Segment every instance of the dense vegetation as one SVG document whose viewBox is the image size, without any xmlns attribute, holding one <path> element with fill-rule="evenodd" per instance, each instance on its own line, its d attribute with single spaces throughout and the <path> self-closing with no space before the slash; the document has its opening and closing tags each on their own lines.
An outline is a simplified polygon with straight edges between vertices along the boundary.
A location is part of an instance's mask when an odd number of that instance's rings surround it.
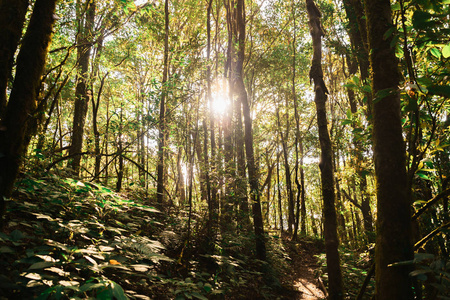
<svg viewBox="0 0 450 300">
<path fill-rule="evenodd" d="M 305 263 L 314 267 L 317 283 L 331 299 L 430 299 L 450 297 L 449 227 L 450 129 L 450 0 L 399 0 L 284 1 L 280 0 L 167 0 L 163 1 L 101 0 L 0 0 L 0 265 L 0 298 L 43 299 L 87 298 L 112 299 L 302 299 L 293 286 Z"/>
</svg>

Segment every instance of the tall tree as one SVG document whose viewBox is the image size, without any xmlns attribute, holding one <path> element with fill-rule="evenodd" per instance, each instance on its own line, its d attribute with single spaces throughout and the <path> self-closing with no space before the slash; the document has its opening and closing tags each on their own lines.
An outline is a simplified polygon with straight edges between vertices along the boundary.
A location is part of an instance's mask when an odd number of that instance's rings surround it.
<svg viewBox="0 0 450 300">
<path fill-rule="evenodd" d="M 37 0 L 20 49 L 17 59 L 16 73 L 6 111 L 0 122 L 0 227 L 4 211 L 5 205 L 3 197 L 10 197 L 15 180 L 18 174 L 22 159 L 27 149 L 30 139 L 26 136 L 28 123 L 31 122 L 36 111 L 37 106 L 36 99 L 42 73 L 44 69 L 49 44 L 50 44 L 55 16 L 54 14 L 57 0 Z"/>
<path fill-rule="evenodd" d="M 394 263 L 411 260 L 413 256 L 411 241 L 411 223 L 410 200 L 407 196 L 407 184 L 405 146 L 402 135 L 400 100 L 398 88 L 399 80 L 398 64 L 395 54 L 395 50 L 391 45 L 393 35 L 386 34 L 392 27 L 390 0 L 365 0 L 365 4 L 370 52 L 370 64 L 372 71 L 372 90 L 374 98 L 373 109 L 373 133 L 375 172 L 377 183 L 377 229 L 375 262 L 376 266 L 376 294 L 378 299 L 412 299 L 411 278 L 409 277 L 410 267 L 406 266 L 389 266 Z"/>
<path fill-rule="evenodd" d="M 11 73 L 14 60 L 14 56 L 20 39 L 22 35 L 22 30 L 25 20 L 28 4 L 28 0 L 2 0 L 0 3 L 0 39 L 2 42 L 0 45 L 0 119 L 5 112 L 7 103 L 7 96 L 6 91 Z"/>
<path fill-rule="evenodd" d="M 322 54 L 321 40 L 323 33 L 320 20 L 321 14 L 313 0 L 306 0 L 306 6 L 308 11 L 310 31 L 313 43 L 313 55 L 310 73 L 310 79 L 314 81 L 315 99 L 321 156 L 320 163 L 323 205 L 324 227 L 327 266 L 329 283 L 329 299 L 343 299 L 343 289 L 342 276 L 340 266 L 340 260 L 338 250 L 339 241 L 337 233 L 337 226 L 335 204 L 334 179 L 334 173 L 332 159 L 332 145 L 328 130 L 326 103 L 328 91 L 323 80 L 323 74 L 321 62 Z"/>
<path fill-rule="evenodd" d="M 81 155 L 83 143 L 84 127 L 88 108 L 88 104 L 92 96 L 89 87 L 89 64 L 91 56 L 91 50 L 93 38 L 94 20 L 95 16 L 96 4 L 95 0 L 86 1 L 82 6 L 80 0 L 77 3 L 77 17 L 79 21 L 77 37 L 77 48 L 78 70 L 75 94 L 75 106 L 73 120 L 73 127 L 71 145 L 69 152 L 69 157 L 71 157 L 70 166 L 76 175 L 78 175 L 80 171 Z"/>
<path fill-rule="evenodd" d="M 214 242 L 216 238 L 216 232 L 218 217 L 217 206 L 217 185 L 213 179 L 217 179 L 216 170 L 216 157 L 215 122 L 215 118 L 213 109 L 213 101 L 211 91 L 211 17 L 213 0 L 209 0 L 207 6 L 207 78 L 207 97 L 210 107 L 210 113 L 209 117 L 210 121 L 210 145 L 211 153 L 209 179 L 208 183 L 209 187 L 208 207 L 209 215 L 209 230 L 208 237 L 210 240 L 208 246 L 212 249 L 214 246 Z M 207 149 L 206 132 L 205 133 L 205 150 Z M 207 150 L 204 157 L 208 157 Z"/>
<path fill-rule="evenodd" d="M 258 177 L 259 176 L 254 154 L 253 143 L 252 121 L 250 111 L 250 106 L 248 102 L 247 92 L 245 87 L 243 75 L 243 70 L 245 54 L 245 40 L 246 36 L 245 21 L 245 5 L 244 0 L 238 0 L 236 4 L 238 40 L 238 47 L 236 69 L 236 83 L 235 85 L 238 92 L 238 96 L 242 105 L 245 127 L 245 147 L 248 171 L 254 226 L 254 230 L 256 238 L 256 253 L 258 258 L 265 261 L 266 255 L 266 250 L 264 236 L 263 220 L 262 215 L 260 199 L 260 195 Z"/>
<path fill-rule="evenodd" d="M 166 137 L 166 99 L 168 90 L 167 86 L 169 66 L 169 0 L 165 0 L 164 8 L 165 22 L 164 54 L 163 62 L 163 66 L 162 89 L 160 102 L 159 123 L 158 153 L 157 172 L 157 201 L 160 205 L 164 203 L 164 187 L 165 175 L 164 164 Z"/>
<path fill-rule="evenodd" d="M 297 39 L 296 32 L 296 18 L 295 3 L 296 2 L 292 1 L 291 6 L 293 22 L 293 39 L 292 46 L 293 44 L 292 74 L 292 94 L 294 106 L 294 110 L 295 122 L 296 125 L 295 130 L 295 152 L 296 156 L 295 167 L 295 181 L 297 189 L 296 202 L 296 214 L 294 222 L 294 229 L 292 237 L 294 241 L 297 237 L 300 218 L 300 201 L 304 202 L 304 193 L 305 195 L 304 187 L 299 179 L 299 168 L 300 170 L 299 161 L 300 157 L 299 153 L 300 133 L 300 120 L 297 101 L 296 88 L 296 43 Z"/>
</svg>

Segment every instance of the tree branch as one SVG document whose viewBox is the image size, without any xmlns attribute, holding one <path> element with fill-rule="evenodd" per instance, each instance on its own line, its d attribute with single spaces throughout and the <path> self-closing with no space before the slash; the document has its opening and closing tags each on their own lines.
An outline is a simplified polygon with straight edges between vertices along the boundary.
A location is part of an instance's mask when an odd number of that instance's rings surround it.
<svg viewBox="0 0 450 300">
<path fill-rule="evenodd" d="M 362 207 L 357 201 L 350 197 L 344 189 L 341 189 L 341 191 L 348 200 L 359 209 L 362 210 Z"/>
<path fill-rule="evenodd" d="M 428 201 L 419 209 L 416 211 L 412 217 L 412 220 L 415 220 L 424 212 L 430 207 L 434 204 L 441 199 L 446 197 L 450 195 L 450 188 L 449 188 Z"/>
</svg>

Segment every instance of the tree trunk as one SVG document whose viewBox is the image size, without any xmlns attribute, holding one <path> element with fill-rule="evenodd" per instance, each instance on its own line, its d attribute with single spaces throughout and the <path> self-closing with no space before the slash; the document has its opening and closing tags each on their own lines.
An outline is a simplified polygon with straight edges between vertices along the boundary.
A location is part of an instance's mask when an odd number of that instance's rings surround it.
<svg viewBox="0 0 450 300">
<path fill-rule="evenodd" d="M 122 188 L 123 179 L 124 173 L 123 149 L 122 133 L 123 129 L 122 127 L 123 121 L 123 108 L 122 106 L 120 110 L 119 123 L 119 131 L 117 137 L 118 140 L 117 145 L 117 153 L 120 153 L 118 157 L 118 165 L 119 163 L 118 169 L 116 166 L 117 175 L 116 188 L 116 192 L 120 192 Z"/>
<path fill-rule="evenodd" d="M 164 192 L 165 172 L 164 163 L 166 136 L 166 117 L 165 117 L 167 90 L 166 84 L 168 80 L 169 58 L 169 0 L 165 0 L 164 8 L 165 16 L 165 28 L 164 51 L 164 62 L 162 82 L 162 86 L 159 117 L 159 127 L 158 150 L 157 175 L 157 204 L 164 204 Z"/>
<path fill-rule="evenodd" d="M 392 26 L 390 0 L 384 0 L 374 1 L 366 0 L 365 3 L 370 51 L 370 65 L 372 69 L 372 92 L 375 100 L 373 106 L 373 133 L 375 172 L 377 183 L 377 229 L 375 266 L 377 299 L 412 299 L 411 279 L 408 274 L 412 269 L 408 266 L 401 266 L 391 267 L 390 264 L 410 260 L 414 257 L 411 242 L 411 223 L 410 200 L 407 196 L 407 183 L 405 149 L 402 132 L 400 105 L 400 100 L 398 91 L 399 79 L 398 65 L 394 50 L 391 46 L 392 36 L 387 37 L 383 36 Z"/>
<path fill-rule="evenodd" d="M 281 152 L 277 151 L 276 174 L 277 172 L 277 187 L 278 205 L 279 215 L 280 231 L 280 235 L 282 234 L 284 230 L 283 221 L 282 204 L 282 200 L 281 191 L 279 169 L 280 169 L 279 164 L 280 166 L 280 153 Z M 277 135 L 277 146 L 279 143 L 278 144 L 279 139 L 279 135 Z"/>
<path fill-rule="evenodd" d="M 95 0 L 93 1 L 86 1 L 86 18 L 81 18 L 77 39 L 77 48 L 78 68 L 77 81 L 75 93 L 75 104 L 73 122 L 73 128 L 71 144 L 69 155 L 74 157 L 68 162 L 76 175 L 79 175 L 80 169 L 81 157 L 80 153 L 82 152 L 84 129 L 89 100 L 92 95 L 89 95 L 89 73 L 88 73 L 93 35 L 94 21 L 96 6 Z"/>
<path fill-rule="evenodd" d="M 329 299 L 343 299 L 343 288 L 338 249 L 339 242 L 337 232 L 337 226 L 335 206 L 334 179 L 332 159 L 332 146 L 327 126 L 326 103 L 328 91 L 324 83 L 321 62 L 322 51 L 321 40 L 323 34 L 320 21 L 321 14 L 313 0 L 306 0 L 311 35 L 313 42 L 313 53 L 312 64 L 310 72 L 310 79 L 314 81 L 316 111 L 319 134 L 319 138 L 321 149 L 321 159 L 320 163 L 323 204 L 324 228 L 329 284 Z"/>
<path fill-rule="evenodd" d="M 280 120 L 279 111 L 277 107 L 277 114 L 278 132 L 279 130 L 282 145 L 284 162 L 285 172 L 286 184 L 288 199 L 288 234 L 292 236 L 292 228 L 294 220 L 293 201 L 294 196 L 293 195 L 292 184 L 289 164 L 288 159 L 288 154 L 287 143 L 286 141 L 287 137 L 285 138 L 281 129 L 281 124 Z"/>
<path fill-rule="evenodd" d="M 303 164 L 304 153 L 303 146 L 303 138 L 300 138 L 299 142 L 300 154 L 300 173 L 301 193 L 301 210 L 300 214 L 301 222 L 301 229 L 300 229 L 302 234 L 306 235 L 306 197 L 305 192 L 306 194 L 305 187 L 305 180 Z"/>
<path fill-rule="evenodd" d="M 260 199 L 260 195 L 258 179 L 258 171 L 255 160 L 253 145 L 253 141 L 252 122 L 249 104 L 243 78 L 243 68 L 245 53 L 245 4 L 244 0 L 238 0 L 236 4 L 236 10 L 237 16 L 236 20 L 238 33 L 238 48 L 236 68 L 236 72 L 237 76 L 236 81 L 236 88 L 243 110 L 245 129 L 245 146 L 248 169 L 249 180 L 254 226 L 254 231 L 256 239 L 256 255 L 259 260 L 266 260 L 266 250 L 265 243 L 263 222 Z"/>
<path fill-rule="evenodd" d="M 0 228 L 5 208 L 4 197 L 10 197 L 16 177 L 17 177 L 22 158 L 28 148 L 29 137 L 25 136 L 29 120 L 29 116 L 33 116 L 36 112 L 36 94 L 44 68 L 49 44 L 50 44 L 53 25 L 55 20 L 54 15 L 57 0 L 37 0 L 25 35 L 23 39 L 22 44 L 17 60 L 16 73 L 11 93 L 6 111 L 0 123 Z"/>
<path fill-rule="evenodd" d="M 100 101 L 101 95 L 104 85 L 105 80 L 107 75 L 105 75 L 102 79 L 101 81 L 99 90 L 97 96 L 97 100 L 95 101 L 93 96 L 92 99 L 92 104 L 93 108 L 92 113 L 93 114 L 92 119 L 94 138 L 94 151 L 95 155 L 94 174 L 94 179 L 98 179 L 100 175 L 101 157 L 100 137 L 100 133 L 98 129 L 97 119 L 98 115 L 98 110 L 100 105 Z"/>
<path fill-rule="evenodd" d="M 96 99 L 96 101 L 92 91 L 91 103 L 92 101 L 92 119 L 94 138 L 94 151 L 95 155 L 94 172 L 94 178 L 97 179 L 100 175 L 101 156 L 100 139 L 100 133 L 98 129 L 97 119 L 100 102 L 101 97 L 105 81 L 108 75 L 108 71 L 101 80 Z M 97 48 L 95 52 L 95 58 L 93 66 L 92 76 L 94 79 L 98 78 L 100 57 L 103 49 L 103 31 L 97 42 Z"/>
<path fill-rule="evenodd" d="M 209 214 L 209 232 L 208 236 L 210 239 L 209 248 L 214 250 L 214 244 L 217 235 L 218 215 L 218 207 L 217 194 L 218 180 L 216 156 L 215 122 L 214 110 L 210 109 L 210 149 L 211 153 L 210 158 L 210 200 L 208 204 Z M 208 61 L 207 74 L 207 98 L 210 104 L 210 108 L 213 108 L 213 100 L 211 94 L 211 15 L 213 0 L 209 0 L 207 10 L 207 57 Z M 216 26 L 216 35 L 215 42 L 217 45 L 217 38 L 218 26 Z M 216 76 L 218 66 L 216 63 Z M 216 56 L 218 55 L 216 51 Z"/>
<path fill-rule="evenodd" d="M 227 57 L 225 65 L 225 76 L 228 80 L 228 95 L 230 104 L 224 115 L 223 124 L 223 137 L 224 159 L 224 181 L 225 185 L 224 190 L 224 196 L 221 207 L 221 225 L 223 230 L 230 230 L 232 226 L 232 216 L 234 208 L 233 198 L 234 188 L 233 183 L 236 176 L 235 171 L 235 165 L 232 134 L 233 132 L 233 124 L 232 120 L 233 112 L 233 75 L 235 64 L 231 62 L 234 58 L 235 54 L 233 39 L 234 22 L 232 9 L 234 9 L 229 0 L 223 1 L 226 9 L 227 27 L 228 40 L 227 43 Z"/>
<path fill-rule="evenodd" d="M 6 91 L 11 74 L 14 61 L 14 57 L 20 38 L 21 37 L 29 0 L 2 0 L 0 3 L 0 41 L 2 41 L 0 44 L 0 119 L 3 119 L 7 104 L 7 98 Z"/>
<path fill-rule="evenodd" d="M 200 190 L 201 200 L 207 202 L 208 197 L 207 188 L 207 181 L 206 164 L 202 145 L 201 143 L 201 139 L 196 137 L 199 135 L 198 129 L 196 129 L 196 134 L 195 145 L 193 145 L 194 148 L 197 155 L 198 165 L 199 178 Z M 197 118 L 196 122 L 199 122 L 198 116 L 199 106 L 198 104 L 197 107 Z"/>
<path fill-rule="evenodd" d="M 181 163 L 182 159 L 182 147 L 178 147 L 177 162 L 177 173 L 178 177 L 177 178 L 176 190 L 177 194 L 179 197 L 179 205 L 184 205 L 185 203 L 186 197 L 185 184 L 185 180 L 183 172 Z"/>
<path fill-rule="evenodd" d="M 247 192 L 247 183 L 244 146 L 244 142 L 245 142 L 243 129 L 242 118 L 241 100 L 238 94 L 235 100 L 235 109 L 234 111 L 236 123 L 235 130 L 235 144 L 237 164 L 236 165 L 235 192 L 236 199 L 239 210 L 237 217 L 239 225 L 245 228 L 250 224 L 249 215 L 249 210 Z M 238 74 L 235 74 L 236 77 L 232 79 L 235 81 L 234 85 L 236 94 L 238 85 L 237 85 L 236 81 L 240 79 L 237 78 Z"/>
<path fill-rule="evenodd" d="M 294 106 L 294 112 L 296 125 L 295 136 L 295 153 L 296 157 L 295 166 L 295 181 L 297 189 L 296 204 L 296 215 L 294 219 L 294 229 L 292 237 L 293 241 L 297 239 L 299 223 L 300 219 L 300 200 L 302 193 L 302 188 L 301 184 L 299 180 L 299 150 L 300 130 L 300 118 L 299 116 L 297 98 L 295 85 L 296 79 L 296 21 L 295 8 L 294 1 L 292 1 L 292 6 L 293 28 L 293 49 L 292 72 L 292 94 Z"/>
</svg>

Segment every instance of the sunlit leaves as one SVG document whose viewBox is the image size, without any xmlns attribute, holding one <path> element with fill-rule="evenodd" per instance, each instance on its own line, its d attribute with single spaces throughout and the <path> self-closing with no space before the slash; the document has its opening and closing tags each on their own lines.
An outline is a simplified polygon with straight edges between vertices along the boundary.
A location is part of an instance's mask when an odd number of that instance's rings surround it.
<svg viewBox="0 0 450 300">
<path fill-rule="evenodd" d="M 442 50 L 442 54 L 444 58 L 449 58 L 450 56 L 450 43 L 446 45 L 445 45 Z"/>
</svg>

